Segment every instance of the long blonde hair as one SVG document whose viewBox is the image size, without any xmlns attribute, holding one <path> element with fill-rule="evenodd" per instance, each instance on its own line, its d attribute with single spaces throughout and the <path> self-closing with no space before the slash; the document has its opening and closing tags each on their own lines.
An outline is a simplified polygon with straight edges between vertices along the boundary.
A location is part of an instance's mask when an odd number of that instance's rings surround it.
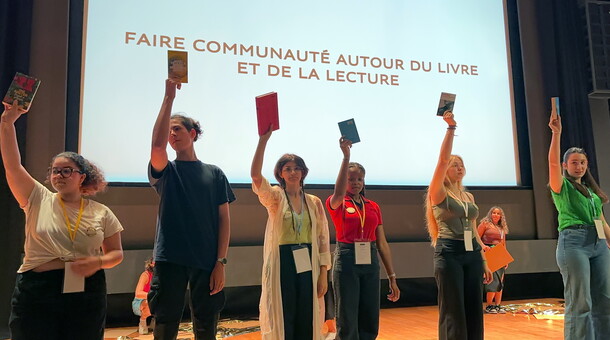
<svg viewBox="0 0 610 340">
<path fill-rule="evenodd" d="M 430 237 L 432 246 L 435 246 L 438 238 L 439 231 L 439 227 L 437 222 L 434 216 L 433 209 L 429 193 L 429 186 L 426 191 L 425 198 L 425 217 L 427 229 Z M 451 184 L 446 172 L 443 184 L 447 192 Z M 457 155 L 451 155 L 448 164 L 451 164 L 455 159 L 459 159 L 463 163 L 462 157 Z M 462 184 L 461 180 L 456 183 L 460 191 L 465 191 L 465 187 Z"/>
</svg>

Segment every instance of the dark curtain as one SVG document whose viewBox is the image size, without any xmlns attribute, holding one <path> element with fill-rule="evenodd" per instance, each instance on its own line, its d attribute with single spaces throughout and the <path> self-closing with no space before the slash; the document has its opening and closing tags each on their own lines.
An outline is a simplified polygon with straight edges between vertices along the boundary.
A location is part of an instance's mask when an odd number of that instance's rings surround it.
<svg viewBox="0 0 610 340">
<path fill-rule="evenodd" d="M 8 320 L 10 313 L 10 302 L 17 270 L 20 263 L 24 240 L 24 214 L 13 197 L 7 185 L 3 164 L 0 168 L 0 273 L 0 281 L 0 338 L 8 338 Z M 4 95 L 16 71 L 28 74 L 29 68 L 30 44 L 33 2 L 32 0 L 2 0 L 0 4 L 0 96 Z M 25 159 L 25 138 L 27 117 L 21 117 L 16 125 L 19 146 L 22 154 L 22 159 Z"/>
<path fill-rule="evenodd" d="M 582 147 L 587 152 L 590 170 L 597 180 L 597 166 L 588 95 L 592 90 L 590 62 L 588 51 L 588 42 L 587 25 L 584 5 L 584 1 L 568 0 L 560 0 L 555 2 L 552 10 L 541 8 L 540 17 L 545 16 L 553 21 L 554 35 L 548 37 L 553 39 L 555 43 L 556 83 L 557 87 L 555 93 L 549 93 L 549 96 L 559 96 L 561 101 L 562 136 L 561 143 L 562 152 L 573 146 Z"/>
</svg>

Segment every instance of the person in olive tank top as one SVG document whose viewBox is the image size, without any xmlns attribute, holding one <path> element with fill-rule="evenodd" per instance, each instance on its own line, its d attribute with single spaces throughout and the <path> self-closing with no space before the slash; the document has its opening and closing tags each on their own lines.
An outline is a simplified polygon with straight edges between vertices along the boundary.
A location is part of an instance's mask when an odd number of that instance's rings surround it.
<svg viewBox="0 0 610 340">
<path fill-rule="evenodd" d="M 553 200 L 558 212 L 559 234 L 556 257 L 563 279 L 565 304 L 564 339 L 606 339 L 610 333 L 610 249 L 610 230 L 602 211 L 602 203 L 608 203 L 608 196 L 601 190 L 589 171 L 587 157 L 583 149 L 572 147 L 565 152 L 562 163 L 560 159 L 561 118 L 554 109 L 551 113 L 549 125 L 552 135 L 548 156 L 549 166 L 549 184 Z"/>
<path fill-rule="evenodd" d="M 457 125 L 452 112 L 446 111 L 443 118 L 448 124 L 447 132 L 441 146 L 440 156 L 426 196 L 426 221 L 434 250 L 434 268 L 438 291 L 439 315 L 439 339 L 466 340 L 483 340 L 482 283 L 492 282 L 492 274 L 486 262 L 481 240 L 476 230 L 476 219 L 479 213 L 472 194 L 466 191 L 462 185 L 465 169 L 462 158 L 451 154 L 455 130 Z"/>
</svg>

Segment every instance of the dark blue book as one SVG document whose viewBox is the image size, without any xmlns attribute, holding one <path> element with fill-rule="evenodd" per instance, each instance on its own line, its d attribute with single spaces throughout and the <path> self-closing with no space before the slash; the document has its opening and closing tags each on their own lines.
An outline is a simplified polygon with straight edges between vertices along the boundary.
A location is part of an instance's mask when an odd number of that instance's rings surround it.
<svg viewBox="0 0 610 340">
<path fill-rule="evenodd" d="M 442 92 L 441 95 L 437 111 L 437 116 L 443 116 L 446 111 L 453 111 L 455 102 L 456 95 L 454 94 Z"/>
<path fill-rule="evenodd" d="M 360 140 L 358 132 L 356 126 L 354 118 L 344 121 L 338 123 L 341 134 L 343 137 L 351 141 L 353 142 L 351 143 L 356 143 L 360 142 Z"/>
</svg>

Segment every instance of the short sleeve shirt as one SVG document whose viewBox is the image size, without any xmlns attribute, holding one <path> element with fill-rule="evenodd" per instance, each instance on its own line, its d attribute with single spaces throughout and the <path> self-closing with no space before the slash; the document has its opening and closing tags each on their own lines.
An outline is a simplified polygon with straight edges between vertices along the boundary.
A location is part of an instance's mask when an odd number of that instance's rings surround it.
<svg viewBox="0 0 610 340">
<path fill-rule="evenodd" d="M 331 196 L 326 201 L 326 206 L 333 222 L 335 226 L 336 234 L 336 241 L 346 243 L 353 243 L 358 240 L 363 239 L 374 241 L 376 240 L 376 230 L 378 226 L 383 224 L 382 216 L 379 206 L 375 202 L 362 197 L 364 204 L 364 208 L 362 209 L 356 205 L 350 197 L 346 195 L 344 198 L 344 203 L 335 209 L 331 209 L 330 202 Z M 364 217 L 364 226 L 361 225 L 361 217 Z"/>
<path fill-rule="evenodd" d="M 219 228 L 219 206 L 234 201 L 235 197 L 226 177 L 219 167 L 198 161 L 176 161 L 169 162 L 163 171 L 157 174 L 149 163 L 149 181 L 160 197 L 154 254 L 155 261 L 164 261 L 211 271 L 217 259 Z"/>
<path fill-rule="evenodd" d="M 602 203 L 599 196 L 590 190 L 590 197 L 586 197 L 574 187 L 574 186 L 568 179 L 564 178 L 561 191 L 560 193 L 555 193 L 551 190 L 552 197 L 556 208 L 558 212 L 558 219 L 559 223 L 558 230 L 560 231 L 570 226 L 577 225 L 585 225 L 594 226 L 594 220 L 600 217 L 602 209 Z"/>
</svg>

